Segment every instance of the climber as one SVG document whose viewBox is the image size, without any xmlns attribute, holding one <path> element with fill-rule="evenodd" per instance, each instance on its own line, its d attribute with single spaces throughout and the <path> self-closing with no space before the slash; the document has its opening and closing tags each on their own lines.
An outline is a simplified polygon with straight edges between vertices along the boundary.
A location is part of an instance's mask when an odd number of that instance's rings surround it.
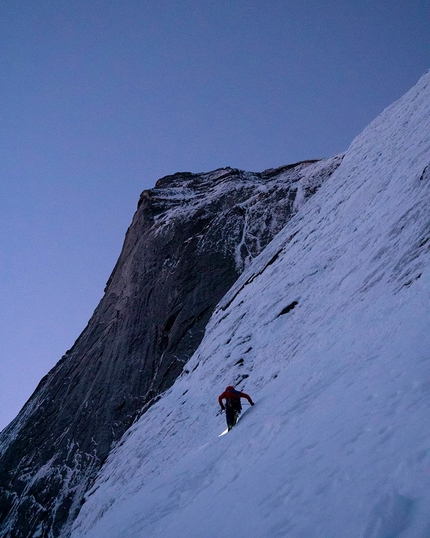
<svg viewBox="0 0 430 538">
<path fill-rule="evenodd" d="M 242 409 L 241 402 L 241 398 L 245 398 L 249 401 L 250 405 L 254 405 L 254 403 L 249 395 L 245 393 L 238 391 L 232 386 L 228 386 L 224 392 L 219 396 L 218 400 L 221 407 L 221 411 L 226 410 L 226 419 L 229 432 L 236 424 Z M 225 406 L 223 403 L 224 398 L 226 401 Z"/>
</svg>

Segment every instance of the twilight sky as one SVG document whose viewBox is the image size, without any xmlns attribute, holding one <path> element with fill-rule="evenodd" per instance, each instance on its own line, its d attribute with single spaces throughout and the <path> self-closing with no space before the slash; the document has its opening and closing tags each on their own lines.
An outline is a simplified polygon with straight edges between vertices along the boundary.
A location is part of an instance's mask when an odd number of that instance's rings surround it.
<svg viewBox="0 0 430 538">
<path fill-rule="evenodd" d="M 0 430 L 12 420 L 43 377 L 80 335 L 103 293 L 103 288 L 116 261 L 142 189 L 151 188 L 159 177 L 179 171 L 200 172 L 226 166 L 257 171 L 310 158 L 328 157 L 347 149 L 353 138 L 386 107 L 412 87 L 430 66 L 430 3 L 426 0 L 105 0 L 2 0 L 0 7 L 0 389 Z"/>
</svg>

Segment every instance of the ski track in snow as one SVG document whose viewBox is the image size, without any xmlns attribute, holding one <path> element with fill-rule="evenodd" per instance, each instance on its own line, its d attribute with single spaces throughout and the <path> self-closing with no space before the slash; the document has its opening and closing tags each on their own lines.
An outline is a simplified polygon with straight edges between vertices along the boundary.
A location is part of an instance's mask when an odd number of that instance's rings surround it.
<svg viewBox="0 0 430 538">
<path fill-rule="evenodd" d="M 352 144 L 339 168 L 248 268 L 219 305 L 208 326 L 204 340 L 173 387 L 126 434 L 109 456 L 75 523 L 72 538 L 214 538 L 233 532 L 236 538 L 430 538 L 430 314 L 430 176 L 424 172 L 430 163 L 430 72 L 402 98 L 381 114 Z M 249 393 L 256 403 L 230 433 L 223 435 L 225 417 L 218 414 L 217 396 L 230 383 Z"/>
</svg>

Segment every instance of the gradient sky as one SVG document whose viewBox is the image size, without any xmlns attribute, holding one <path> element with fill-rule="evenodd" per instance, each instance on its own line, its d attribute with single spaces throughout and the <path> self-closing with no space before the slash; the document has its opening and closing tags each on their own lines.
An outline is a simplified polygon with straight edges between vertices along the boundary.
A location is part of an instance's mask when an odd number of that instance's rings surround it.
<svg viewBox="0 0 430 538">
<path fill-rule="evenodd" d="M 411 88 L 430 66 L 430 5 L 428 0 L 299 0 L 2 0 L 0 4 L 0 235 L 0 429 L 13 419 L 42 378 L 79 336 L 103 294 L 103 288 L 116 261 L 142 189 L 151 188 L 159 177 L 179 171 L 200 172 L 226 166 L 257 171 L 310 158 L 327 157 L 346 150 L 354 137 L 387 106 Z"/>
</svg>

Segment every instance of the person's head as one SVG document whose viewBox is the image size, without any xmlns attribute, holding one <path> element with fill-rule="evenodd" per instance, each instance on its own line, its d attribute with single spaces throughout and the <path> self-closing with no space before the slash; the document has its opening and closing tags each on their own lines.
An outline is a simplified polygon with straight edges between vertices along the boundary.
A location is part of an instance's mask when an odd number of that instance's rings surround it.
<svg viewBox="0 0 430 538">
<path fill-rule="evenodd" d="M 235 390 L 234 386 L 227 386 L 226 389 L 226 391 L 230 391 Z"/>
</svg>

